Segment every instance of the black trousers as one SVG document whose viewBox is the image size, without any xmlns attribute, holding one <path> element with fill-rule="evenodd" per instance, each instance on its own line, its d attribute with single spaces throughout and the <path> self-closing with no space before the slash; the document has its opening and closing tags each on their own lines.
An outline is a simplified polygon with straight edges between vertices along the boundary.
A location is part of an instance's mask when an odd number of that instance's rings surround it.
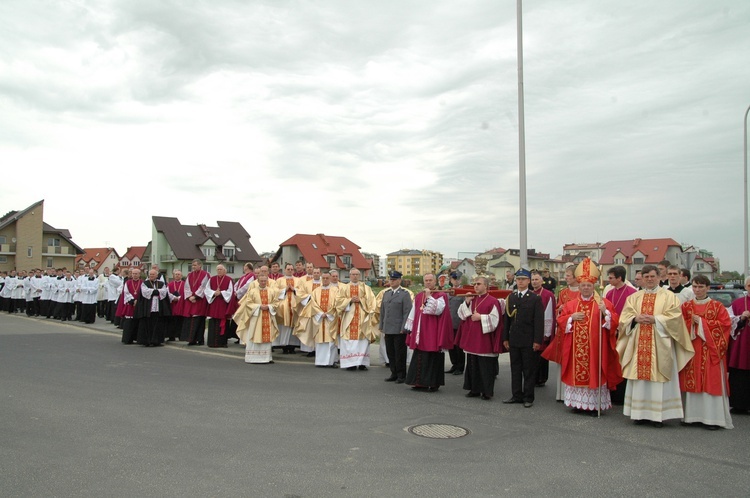
<svg viewBox="0 0 750 498">
<path fill-rule="evenodd" d="M 80 320 L 85 323 L 90 324 L 95 323 L 96 315 L 96 303 L 86 304 L 81 303 L 81 309 Z"/>
<path fill-rule="evenodd" d="M 527 402 L 534 402 L 534 390 L 536 383 L 538 353 L 534 352 L 532 346 L 524 347 L 516 347 L 510 346 L 510 352 L 511 372 L 512 394 L 513 398 Z"/>
<path fill-rule="evenodd" d="M 38 298 L 33 298 L 33 299 L 29 304 L 29 309 L 27 309 L 27 314 L 29 314 L 29 316 L 38 316 L 42 313 L 41 312 L 40 298 L 36 297 Z"/>
<path fill-rule="evenodd" d="M 449 350 L 449 356 L 452 366 L 456 368 L 454 369 L 462 371 L 465 370 L 466 360 L 466 354 L 459 346 L 455 346 Z"/>
<path fill-rule="evenodd" d="M 106 315 L 107 309 L 107 305 L 108 301 L 106 300 L 101 300 L 97 301 L 97 316 L 100 318 L 104 318 Z"/>
<path fill-rule="evenodd" d="M 537 356 L 537 373 L 536 384 L 543 384 L 548 381 L 549 373 L 549 361 L 541 357 L 541 350 L 535 353 Z"/>
<path fill-rule="evenodd" d="M 110 322 L 114 323 L 116 308 L 117 308 L 116 303 L 115 301 L 107 301 L 106 315 L 106 319 Z"/>
<path fill-rule="evenodd" d="M 407 349 L 405 340 L 406 338 L 406 334 L 384 334 L 386 351 L 389 361 L 389 366 L 392 375 L 400 379 L 404 379 L 406 375 L 406 365 Z"/>
</svg>

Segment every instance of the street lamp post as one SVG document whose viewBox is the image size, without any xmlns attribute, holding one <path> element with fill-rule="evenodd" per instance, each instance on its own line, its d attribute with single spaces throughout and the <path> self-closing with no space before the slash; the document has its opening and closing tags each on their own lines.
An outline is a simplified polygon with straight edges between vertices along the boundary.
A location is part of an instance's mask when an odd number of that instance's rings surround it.
<svg viewBox="0 0 750 498">
<path fill-rule="evenodd" d="M 743 151 L 744 173 L 744 257 L 744 266 L 743 271 L 746 279 L 750 275 L 750 247 L 748 239 L 748 151 L 747 147 L 748 125 L 748 113 L 750 113 L 750 105 L 746 111 L 744 117 Z"/>
<path fill-rule="evenodd" d="M 520 267 L 528 267 L 527 234 L 526 191 L 525 150 L 524 98 L 523 81 L 523 57 L 522 14 L 522 0 L 517 0 L 517 48 L 518 70 L 518 97 L 519 119 L 519 197 L 520 219 Z"/>
</svg>

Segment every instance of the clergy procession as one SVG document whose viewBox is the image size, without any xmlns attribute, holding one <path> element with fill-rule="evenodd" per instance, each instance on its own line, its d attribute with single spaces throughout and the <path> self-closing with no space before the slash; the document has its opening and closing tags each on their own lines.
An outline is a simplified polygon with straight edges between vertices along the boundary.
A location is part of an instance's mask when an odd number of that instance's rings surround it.
<svg viewBox="0 0 750 498">
<path fill-rule="evenodd" d="M 246 364 L 273 364 L 274 348 L 286 355 L 299 352 L 313 358 L 315 367 L 367 371 L 370 366 L 370 345 L 380 339 L 380 356 L 391 373 L 384 381 L 408 385 L 415 391 L 435 392 L 445 385 L 445 374 L 462 375 L 466 398 L 494 399 L 500 355 L 508 353 L 510 362 L 510 396 L 502 402 L 532 408 L 536 391 L 550 383 L 557 400 L 576 413 L 596 416 L 618 404 L 634 424 L 660 427 L 670 419 L 685 425 L 697 424 L 711 430 L 733 428 L 731 413 L 747 414 L 750 409 L 750 298 L 746 295 L 727 308 L 708 297 L 709 280 L 664 262 L 657 266 L 646 265 L 639 271 L 634 285 L 626 280 L 625 268 L 616 266 L 607 271 L 608 285 L 599 294 L 600 270 L 589 258 L 565 270 L 566 286 L 555 296 L 556 281 L 548 275 L 524 269 L 509 273 L 501 291 L 485 276 L 475 276 L 471 291 L 461 287 L 461 272 L 423 276 L 424 289 L 416 294 L 402 286 L 402 274 L 391 271 L 387 287 L 375 295 L 356 268 L 351 269 L 348 283 L 340 282 L 337 270 L 324 271 L 307 262 L 261 265 L 244 264 L 243 275 L 234 281 L 220 264 L 212 277 L 197 259 L 186 276 L 177 269 L 168 283 L 155 264 L 144 276 L 139 269 L 72 272 L 64 268 L 0 273 L 0 309 L 9 313 L 25 312 L 29 316 L 94 323 L 97 316 L 122 329 L 121 342 L 155 348 L 169 341 L 186 341 L 188 346 L 227 348 L 231 339 L 244 346 Z M 445 351 L 450 353 L 451 369 L 445 370 Z M 750 278 L 744 286 L 750 292 Z"/>
</svg>

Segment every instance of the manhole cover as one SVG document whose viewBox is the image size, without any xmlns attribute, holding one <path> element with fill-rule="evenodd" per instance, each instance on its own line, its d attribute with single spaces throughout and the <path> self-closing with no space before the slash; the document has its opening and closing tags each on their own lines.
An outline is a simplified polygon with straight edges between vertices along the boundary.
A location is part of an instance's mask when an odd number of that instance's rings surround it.
<svg viewBox="0 0 750 498">
<path fill-rule="evenodd" d="M 422 424 L 405 428 L 410 433 L 421 437 L 439 439 L 450 439 L 463 437 L 471 433 L 468 429 L 453 425 L 445 424 Z"/>
</svg>

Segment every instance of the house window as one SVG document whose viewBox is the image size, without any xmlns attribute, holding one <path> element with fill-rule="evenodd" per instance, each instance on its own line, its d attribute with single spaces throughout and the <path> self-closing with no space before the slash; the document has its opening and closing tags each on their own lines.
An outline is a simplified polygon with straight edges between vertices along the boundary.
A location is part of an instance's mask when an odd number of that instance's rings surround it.
<svg viewBox="0 0 750 498">
<path fill-rule="evenodd" d="M 210 273 L 211 269 L 211 265 L 209 264 L 204 264 L 202 269 Z"/>
<path fill-rule="evenodd" d="M 5 244 L 7 243 L 7 239 L 6 236 L 2 235 L 0 235 L 0 244 Z"/>
<path fill-rule="evenodd" d="M 48 238 L 47 246 L 61 247 L 61 242 L 59 238 Z"/>
<path fill-rule="evenodd" d="M 342 258 L 343 263 L 345 264 L 347 268 L 350 268 L 351 266 L 351 256 L 344 255 Z"/>
<path fill-rule="evenodd" d="M 46 259 L 46 267 L 48 268 L 52 268 L 53 266 L 53 258 L 49 257 L 47 258 Z"/>
<path fill-rule="evenodd" d="M 225 265 L 226 271 L 227 273 L 231 274 L 235 272 L 235 266 L 233 265 Z"/>
<path fill-rule="evenodd" d="M 234 256 L 235 254 L 234 249 L 224 248 L 223 253 L 226 259 L 230 261 L 234 260 Z"/>
<path fill-rule="evenodd" d="M 204 247 L 203 249 L 202 247 L 202 251 L 204 255 L 204 256 L 209 257 L 214 255 L 214 251 L 212 248 Z"/>
<path fill-rule="evenodd" d="M 0 256 L 0 263 L 7 263 L 7 256 Z"/>
<path fill-rule="evenodd" d="M 191 232 L 186 232 L 186 234 L 188 237 L 192 237 L 192 236 Z"/>
<path fill-rule="evenodd" d="M 32 246 L 28 246 L 27 251 L 27 255 L 28 257 L 32 257 L 33 255 L 33 250 Z"/>
<path fill-rule="evenodd" d="M 335 260 L 335 255 L 330 255 L 326 256 L 327 263 L 330 265 L 334 265 L 336 261 Z"/>
<path fill-rule="evenodd" d="M 314 243 L 312 243 L 312 247 L 315 249 L 317 249 L 317 245 Z"/>
<path fill-rule="evenodd" d="M 642 258 L 633 258 L 633 264 L 639 265 L 637 264 L 643 264 L 644 262 L 644 258 L 640 257 Z"/>
</svg>

